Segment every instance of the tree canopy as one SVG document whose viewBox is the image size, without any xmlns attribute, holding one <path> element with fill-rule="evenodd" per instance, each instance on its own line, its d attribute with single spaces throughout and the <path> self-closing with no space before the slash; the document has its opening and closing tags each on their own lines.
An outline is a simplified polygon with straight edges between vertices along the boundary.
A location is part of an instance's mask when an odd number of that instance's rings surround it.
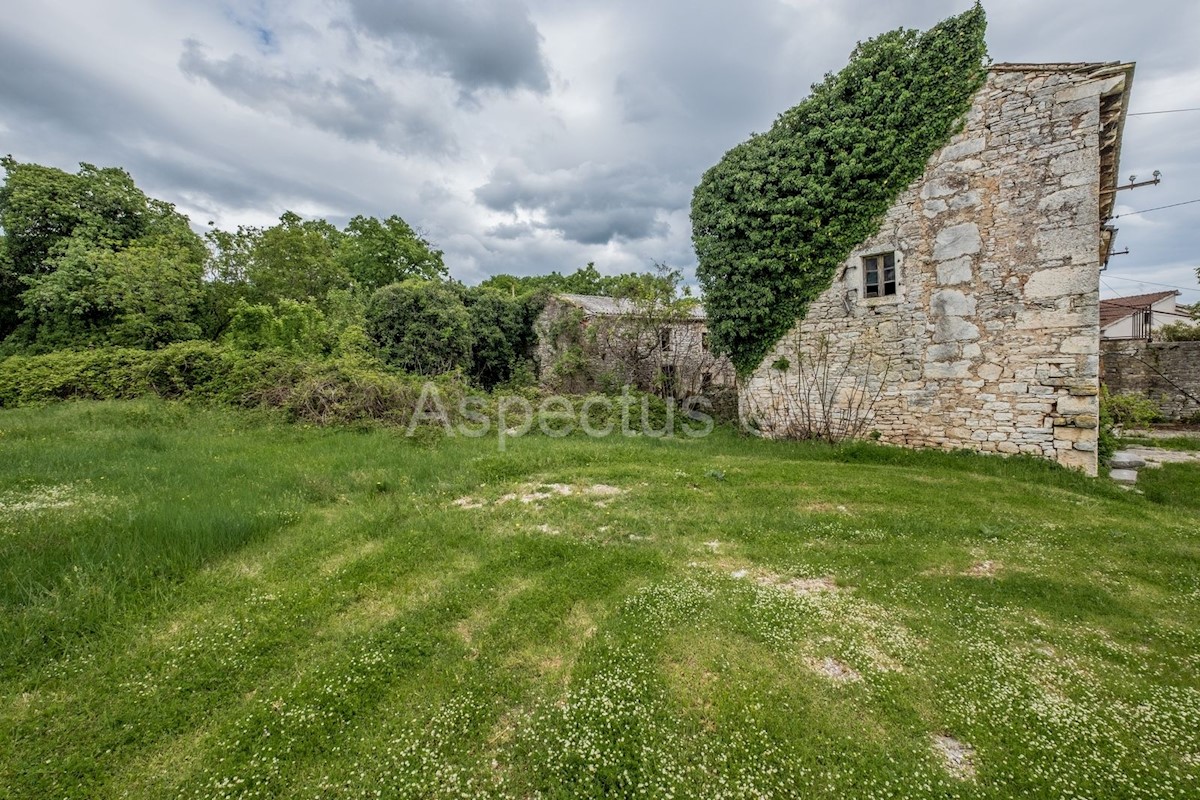
<svg viewBox="0 0 1200 800">
<path fill-rule="evenodd" d="M 551 293 L 566 293 L 615 297 L 625 297 L 644 291 L 646 282 L 658 280 L 654 273 L 628 273 L 616 275 L 602 275 L 594 264 L 590 262 L 585 266 L 565 275 L 555 270 L 545 275 L 519 276 L 504 274 L 491 277 L 482 282 L 480 286 L 515 295 L 539 291 Z"/>
</svg>

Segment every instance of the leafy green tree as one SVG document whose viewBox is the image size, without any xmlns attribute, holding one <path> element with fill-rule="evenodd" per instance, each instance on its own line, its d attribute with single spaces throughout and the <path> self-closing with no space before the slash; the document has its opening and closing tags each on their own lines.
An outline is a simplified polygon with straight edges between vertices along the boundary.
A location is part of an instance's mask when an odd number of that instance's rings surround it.
<svg viewBox="0 0 1200 800">
<path fill-rule="evenodd" d="M 246 268 L 246 277 L 251 287 L 251 296 L 261 302 L 272 302 L 282 299 L 302 301 L 310 299 L 322 300 L 331 289 L 348 287 L 350 275 L 335 257 L 341 234 L 335 226 L 321 219 L 305 220 L 293 212 L 288 211 L 281 215 L 279 224 L 258 232 L 253 241 L 250 259 Z"/>
<path fill-rule="evenodd" d="M 18 296 L 23 289 L 9 256 L 7 248 L 7 237 L 0 235 L 0 341 L 8 333 L 15 329 L 19 323 L 19 315 L 20 303 Z"/>
<path fill-rule="evenodd" d="M 529 293 L 515 297 L 490 287 L 474 287 L 464 292 L 464 299 L 470 316 L 472 340 L 469 375 L 475 383 L 488 390 L 512 379 L 517 372 L 523 370 L 532 371 L 531 359 L 536 341 L 534 322 L 544 306 L 545 295 L 541 292 Z"/>
<path fill-rule="evenodd" d="M 78 173 L 72 174 L 56 168 L 18 162 L 10 156 L 0 159 L 6 174 L 0 193 L 0 225 L 5 233 L 5 252 L 0 261 L 0 338 L 11 333 L 21 319 L 20 295 L 28 281 L 56 270 L 69 249 L 74 249 L 73 261 L 77 264 L 81 248 L 106 248 L 114 252 L 148 237 L 155 239 L 187 229 L 187 220 L 168 203 L 152 200 L 137 188 L 131 176 L 122 169 L 81 164 Z M 189 251 L 198 241 L 180 245 Z M 78 274 L 64 284 L 79 279 Z"/>
<path fill-rule="evenodd" d="M 97 242 L 86 236 L 75 236 L 56 247 L 57 254 L 48 259 L 51 271 L 23 279 L 29 287 L 22 295 L 22 315 L 30 325 L 29 340 L 43 348 L 111 344 L 120 346 L 153 348 L 175 341 L 196 338 L 202 333 L 194 320 L 195 306 L 202 292 L 203 256 L 196 246 L 198 239 L 189 231 L 167 235 L 149 236 L 121 248 L 110 242 Z"/>
<path fill-rule="evenodd" d="M 741 374 L 754 370 L 771 347 L 806 311 L 809 303 L 831 285 L 837 269 L 856 245 L 873 235 L 888 207 L 922 172 L 929 157 L 959 129 L 973 97 L 986 77 L 985 13 L 978 4 L 973 9 L 945 21 L 923 34 L 909 30 L 896 30 L 859 44 L 846 67 L 813 87 L 809 98 L 781 115 L 767 133 L 757 134 L 728 152 L 717 165 L 707 171 L 694 192 L 691 211 L 693 235 L 713 345 L 730 356 Z"/>
<path fill-rule="evenodd" d="M 369 293 L 387 285 L 411 278 L 434 280 L 444 280 L 448 277 L 441 251 L 435 249 L 398 215 L 382 220 L 372 217 L 356 216 L 350 220 L 340 238 L 337 248 L 337 259 L 341 266 L 359 288 Z"/>
<path fill-rule="evenodd" d="M 225 332 L 240 302 L 272 306 L 285 299 L 303 302 L 315 301 L 322 309 L 330 292 L 349 288 L 352 282 L 349 274 L 336 257 L 343 235 L 336 227 L 322 219 L 305 220 L 288 210 L 281 215 L 279 223 L 271 227 L 239 226 L 234 232 L 211 228 L 205 235 L 209 251 L 206 267 L 207 282 L 202 316 L 205 333 L 211 338 L 218 338 Z"/>
<path fill-rule="evenodd" d="M 612 276 L 602 275 L 592 262 L 566 276 L 556 271 L 545 275 L 529 276 L 516 276 L 503 274 L 491 277 L 481 283 L 481 287 L 494 289 L 512 296 L 538 291 L 617 297 L 626 296 L 635 291 L 648 279 L 653 279 L 652 273 L 630 273 Z"/>
<path fill-rule="evenodd" d="M 384 360 L 396 367 L 416 374 L 435 375 L 465 367 L 470 363 L 472 338 L 471 331 L 471 318 L 458 292 L 444 284 L 415 278 L 383 287 L 373 295 L 366 308 L 366 333 L 379 349 Z"/>
</svg>

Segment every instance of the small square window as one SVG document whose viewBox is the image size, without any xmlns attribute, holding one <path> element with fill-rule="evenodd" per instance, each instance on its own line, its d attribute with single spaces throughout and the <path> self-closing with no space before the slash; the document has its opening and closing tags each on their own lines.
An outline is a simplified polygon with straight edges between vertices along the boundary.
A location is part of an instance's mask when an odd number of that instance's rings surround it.
<svg viewBox="0 0 1200 800">
<path fill-rule="evenodd" d="M 875 298 L 897 295 L 897 279 L 894 253 L 887 253 L 863 258 L 864 282 L 864 298 Z"/>
</svg>

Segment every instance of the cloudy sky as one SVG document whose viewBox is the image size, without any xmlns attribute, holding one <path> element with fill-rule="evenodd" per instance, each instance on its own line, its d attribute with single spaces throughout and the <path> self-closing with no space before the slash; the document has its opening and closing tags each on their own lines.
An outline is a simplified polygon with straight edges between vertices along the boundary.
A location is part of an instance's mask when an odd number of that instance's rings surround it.
<svg viewBox="0 0 1200 800">
<path fill-rule="evenodd" d="M 444 250 L 453 275 L 470 283 L 492 274 L 571 270 L 590 261 L 608 273 L 647 268 L 654 260 L 693 270 L 687 204 L 701 173 L 752 131 L 763 130 L 827 71 L 841 69 L 856 41 L 899 26 L 925 28 L 969 6 L 969 0 L 578 0 L 251 0 L 241 2 L 8 0 L 0 38 L 0 153 L 73 170 L 78 162 L 124 166 L 148 193 L 175 202 L 198 225 L 268 224 L 286 208 L 341 223 L 354 214 L 402 215 Z M 989 48 L 995 61 L 1138 61 L 1134 112 L 1200 107 L 1200 5 L 1191 0 L 990 0 Z M 1104 273 L 1105 295 L 1155 291 L 1158 284 L 1188 288 L 1184 301 L 1200 300 L 1195 271 L 1200 261 L 1200 204 L 1119 219 L 1118 249 L 1131 248 Z M 1122 173 L 1145 177 L 1161 169 L 1162 186 L 1122 193 L 1119 211 L 1128 212 L 1200 198 L 1199 112 L 1131 117 L 1127 126 Z"/>
</svg>

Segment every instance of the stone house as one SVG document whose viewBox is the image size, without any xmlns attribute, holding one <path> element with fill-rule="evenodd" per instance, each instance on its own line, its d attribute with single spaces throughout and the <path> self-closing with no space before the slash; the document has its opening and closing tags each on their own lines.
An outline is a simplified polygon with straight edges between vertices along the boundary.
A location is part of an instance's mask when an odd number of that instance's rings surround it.
<svg viewBox="0 0 1200 800">
<path fill-rule="evenodd" d="M 1192 318 L 1188 307 L 1177 305 L 1177 298 L 1181 293 L 1175 290 L 1100 300 L 1100 326 L 1102 339 L 1137 339 L 1150 340 L 1154 338 L 1153 334 L 1164 326 L 1180 322 L 1190 322 Z"/>
<path fill-rule="evenodd" d="M 736 375 L 727 357 L 716 355 L 709 347 L 705 311 L 699 303 L 664 308 L 620 298 L 560 293 L 551 297 L 535 323 L 538 343 L 536 353 L 540 382 L 555 390 L 578 392 L 615 389 L 625 385 L 679 399 L 702 395 L 714 398 L 724 392 L 732 393 Z"/>
<path fill-rule="evenodd" d="M 1122 134 L 1135 66 L 1129 63 L 993 64 L 959 132 L 930 159 L 922 176 L 889 208 L 876 234 L 853 250 L 830 286 L 739 387 L 739 412 L 744 422 L 768 436 L 800 436 L 816 417 L 901 445 L 1035 455 L 1096 474 L 1099 368 L 1099 271 L 1108 258 L 1116 231 L 1107 224 L 1112 214 Z"/>
</svg>

